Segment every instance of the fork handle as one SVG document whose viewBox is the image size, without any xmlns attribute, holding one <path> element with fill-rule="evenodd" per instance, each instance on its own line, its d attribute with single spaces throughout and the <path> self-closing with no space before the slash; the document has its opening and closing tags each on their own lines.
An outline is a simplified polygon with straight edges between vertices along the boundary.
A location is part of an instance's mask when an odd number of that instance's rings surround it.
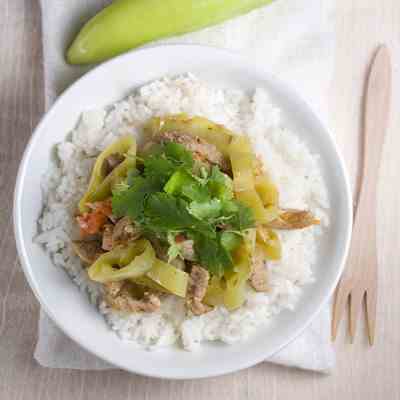
<svg viewBox="0 0 400 400">
<path fill-rule="evenodd" d="M 377 274 L 376 222 L 377 202 L 377 185 L 379 174 L 379 168 L 385 135 L 388 123 L 391 94 L 391 68 L 389 51 L 386 46 L 380 46 L 372 63 L 367 84 L 364 113 L 364 151 L 360 197 L 356 213 L 349 261 L 351 265 L 350 269 L 356 276 L 359 272 L 365 277 L 376 282 Z"/>
<path fill-rule="evenodd" d="M 379 174 L 379 169 L 385 134 L 387 129 L 391 94 L 391 69 L 389 52 L 386 46 L 380 46 L 372 63 L 368 80 L 366 93 L 364 115 L 364 158 L 360 196 L 353 229 L 353 235 L 349 262 L 353 265 L 348 270 L 355 272 L 371 275 L 370 279 L 376 280 L 377 276 L 376 221 L 377 197 L 377 185 Z"/>
<path fill-rule="evenodd" d="M 380 46 L 372 63 L 368 80 L 366 93 L 364 115 L 364 157 L 360 197 L 360 202 L 364 203 L 367 202 L 370 210 L 376 205 L 376 188 L 379 175 L 379 168 L 384 140 L 388 124 L 391 94 L 391 69 L 389 52 L 386 46 Z"/>
</svg>

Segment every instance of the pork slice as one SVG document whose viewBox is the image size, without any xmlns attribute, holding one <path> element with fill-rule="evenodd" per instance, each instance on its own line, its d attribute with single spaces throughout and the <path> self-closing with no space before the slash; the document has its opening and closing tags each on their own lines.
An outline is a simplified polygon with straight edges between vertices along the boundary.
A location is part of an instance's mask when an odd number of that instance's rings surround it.
<svg viewBox="0 0 400 400">
<path fill-rule="evenodd" d="M 210 276 L 208 271 L 196 264 L 194 264 L 191 271 L 190 275 L 188 288 L 187 292 L 186 303 L 188 309 L 191 310 L 194 315 L 200 315 L 209 312 L 213 308 L 201 302 L 202 301 L 206 293 Z"/>
</svg>

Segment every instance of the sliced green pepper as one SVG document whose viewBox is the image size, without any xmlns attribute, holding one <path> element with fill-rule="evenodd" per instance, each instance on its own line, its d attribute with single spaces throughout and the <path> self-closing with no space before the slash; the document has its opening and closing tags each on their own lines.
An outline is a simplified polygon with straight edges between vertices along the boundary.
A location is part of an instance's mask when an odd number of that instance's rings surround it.
<svg viewBox="0 0 400 400">
<path fill-rule="evenodd" d="M 110 196 L 115 185 L 123 181 L 127 177 L 128 171 L 132 170 L 136 165 L 136 160 L 135 156 L 130 153 L 133 153 L 133 149 L 131 149 L 128 154 L 126 159 L 120 164 L 108 175 L 106 177 L 96 190 L 93 193 L 88 200 L 90 202 L 103 200 Z"/>
<path fill-rule="evenodd" d="M 269 206 L 272 205 L 276 206 L 279 201 L 279 193 L 277 188 L 275 184 L 269 179 L 268 179 L 266 175 L 255 176 L 255 188 L 265 206 Z"/>
<path fill-rule="evenodd" d="M 235 136 L 233 139 L 229 147 L 229 153 L 234 181 L 234 190 L 237 192 L 254 190 L 254 185 L 253 162 L 254 157 L 249 139 L 244 136 Z"/>
<path fill-rule="evenodd" d="M 236 309 L 243 305 L 246 299 L 246 284 L 251 272 L 249 247 L 243 242 L 234 252 L 234 269 L 226 272 L 223 278 L 219 278 L 215 276 L 211 278 L 206 294 L 203 301 L 207 304 L 212 306 L 223 305 L 230 310 Z"/>
<path fill-rule="evenodd" d="M 224 289 L 222 285 L 221 279 L 215 276 L 213 276 L 210 280 L 207 289 L 206 294 L 204 297 L 203 302 L 208 305 L 213 306 L 217 306 L 223 304 L 224 298 Z"/>
<path fill-rule="evenodd" d="M 174 267 L 173 266 L 158 259 L 156 259 L 150 271 L 146 272 L 146 277 L 150 278 L 154 282 L 160 286 L 165 289 L 170 293 L 183 298 L 186 296 L 187 287 L 189 278 L 187 273 L 181 270 Z"/>
<path fill-rule="evenodd" d="M 255 249 L 256 239 L 256 229 L 254 228 L 249 228 L 245 233 L 244 239 L 244 243 L 246 247 L 247 254 L 252 255 Z"/>
<path fill-rule="evenodd" d="M 156 259 L 155 252 L 148 240 L 139 240 L 125 247 L 119 246 L 98 258 L 96 262 L 88 269 L 88 274 L 91 280 L 102 283 L 119 281 L 127 279 L 131 279 L 142 276 L 152 268 Z"/>
<path fill-rule="evenodd" d="M 257 227 L 257 246 L 260 248 L 266 259 L 273 260 L 277 260 L 281 259 L 282 254 L 281 243 L 278 235 L 273 231 L 264 227 Z"/>
<path fill-rule="evenodd" d="M 234 256 L 235 263 L 233 271 L 231 271 L 225 274 L 226 286 L 224 293 L 224 298 L 223 302 L 227 309 L 232 310 L 236 309 L 242 306 L 246 299 L 246 284 L 251 272 L 250 255 L 245 244 L 244 244 L 238 248 Z"/>
<path fill-rule="evenodd" d="M 130 279 L 132 282 L 146 288 L 161 292 L 168 294 L 170 294 L 170 292 L 158 284 L 148 277 L 144 275 L 139 277 Z"/>
<path fill-rule="evenodd" d="M 102 283 L 125 280 L 128 279 L 143 286 L 146 286 L 154 290 L 158 290 L 177 295 L 181 297 L 185 297 L 188 283 L 188 274 L 156 258 L 154 249 L 148 240 L 143 239 L 135 242 L 126 247 L 119 246 L 98 258 L 96 262 L 89 268 L 88 273 L 91 280 Z"/>
<path fill-rule="evenodd" d="M 223 300 L 225 307 L 229 310 L 234 310 L 242 306 L 246 299 L 246 280 L 237 280 L 234 284 L 230 285 L 225 289 L 224 294 Z"/>
<path fill-rule="evenodd" d="M 209 143 L 213 144 L 226 158 L 229 154 L 228 148 L 232 138 L 235 134 L 223 126 L 215 123 L 205 118 L 196 116 L 194 117 L 189 117 L 185 114 L 180 114 L 161 118 L 157 117 L 150 120 L 146 125 L 144 129 L 145 133 L 153 137 L 157 136 L 161 133 L 171 131 L 188 134 L 199 137 Z"/>
<path fill-rule="evenodd" d="M 279 203 L 279 194 L 278 189 L 269 175 L 264 169 L 261 161 L 258 157 L 254 156 L 253 161 L 253 169 L 255 188 L 265 206 L 276 205 Z"/>
<path fill-rule="evenodd" d="M 267 223 L 277 218 L 279 214 L 276 208 L 265 208 L 262 201 L 255 189 L 250 189 L 252 190 L 240 191 L 235 193 L 235 198 L 242 203 L 248 207 L 252 209 L 256 223 L 262 224 Z"/>
<path fill-rule="evenodd" d="M 131 167 L 135 166 L 136 142 L 132 136 L 124 136 L 106 148 L 97 158 L 94 166 L 92 172 L 87 191 L 80 201 L 79 204 L 79 209 L 81 213 L 87 212 L 88 210 L 86 203 L 96 201 L 103 200 L 111 194 L 111 188 L 112 184 L 116 179 L 121 177 Z M 103 164 L 108 157 L 116 153 L 126 155 L 128 157 L 107 176 L 104 175 Z"/>
</svg>

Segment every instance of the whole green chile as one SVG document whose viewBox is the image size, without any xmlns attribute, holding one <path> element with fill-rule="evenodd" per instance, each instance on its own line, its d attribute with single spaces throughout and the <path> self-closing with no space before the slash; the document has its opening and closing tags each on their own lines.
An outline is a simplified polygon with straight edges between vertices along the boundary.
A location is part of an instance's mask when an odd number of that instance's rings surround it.
<svg viewBox="0 0 400 400">
<path fill-rule="evenodd" d="M 71 64 L 87 64 L 100 62 L 150 41 L 194 31 L 249 12 L 254 9 L 270 3 L 274 0 L 116 0 L 86 23 L 67 51 L 67 61 Z"/>
</svg>

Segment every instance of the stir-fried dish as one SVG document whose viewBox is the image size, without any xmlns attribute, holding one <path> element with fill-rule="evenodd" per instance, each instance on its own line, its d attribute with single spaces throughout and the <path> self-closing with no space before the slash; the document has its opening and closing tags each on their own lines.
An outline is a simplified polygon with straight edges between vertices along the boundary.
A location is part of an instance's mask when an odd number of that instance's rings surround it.
<svg viewBox="0 0 400 400">
<path fill-rule="evenodd" d="M 248 288 L 262 292 L 269 291 L 266 263 L 281 258 L 281 244 L 276 230 L 305 228 L 320 222 L 307 210 L 280 209 L 278 190 L 262 163 L 255 155 L 247 136 L 238 135 L 204 118 L 177 115 L 151 119 L 145 126 L 145 144 L 138 149 L 132 136 L 123 137 L 105 149 L 96 159 L 87 191 L 79 203 L 77 220 L 81 238 L 71 244 L 87 269 L 90 279 L 103 284 L 105 301 L 112 308 L 127 312 L 153 312 L 160 308 L 164 297 L 170 295 L 184 298 L 188 311 L 195 315 L 202 315 L 220 304 L 231 310 L 239 308 L 245 301 Z"/>
</svg>

